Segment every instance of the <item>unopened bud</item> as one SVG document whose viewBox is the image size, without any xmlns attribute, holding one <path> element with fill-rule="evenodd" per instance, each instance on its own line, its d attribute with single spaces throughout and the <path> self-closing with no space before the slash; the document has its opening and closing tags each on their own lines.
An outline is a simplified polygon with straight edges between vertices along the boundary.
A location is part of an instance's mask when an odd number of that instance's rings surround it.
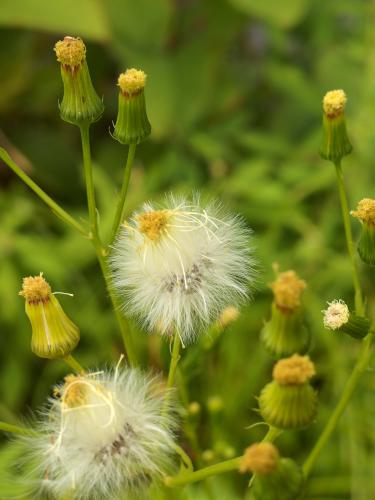
<svg viewBox="0 0 375 500">
<path fill-rule="evenodd" d="M 22 289 L 19 294 L 25 298 L 25 311 L 31 323 L 32 331 L 31 350 L 40 357 L 52 359 L 65 357 L 72 352 L 80 340 L 79 330 L 77 326 L 68 318 L 54 294 L 52 294 L 50 286 L 41 275 L 37 276 L 24 278 Z"/>
<path fill-rule="evenodd" d="M 325 329 L 341 332 L 347 334 L 356 339 L 362 339 L 369 333 L 370 327 L 370 320 L 365 317 L 359 316 L 350 312 L 348 307 L 344 301 L 340 300 L 335 300 L 328 303 L 328 308 L 322 311 L 324 315 L 323 321 Z"/>
<path fill-rule="evenodd" d="M 95 122 L 100 119 L 104 110 L 104 106 L 102 101 L 97 94 L 92 84 L 86 59 L 86 47 L 81 39 L 67 36 L 62 40 L 57 42 L 54 48 L 58 62 L 61 64 L 61 74 L 63 82 L 64 92 L 63 98 L 59 106 L 61 118 L 65 121 L 77 125 L 88 125 Z"/>
<path fill-rule="evenodd" d="M 123 144 L 137 144 L 141 142 L 149 136 L 151 132 L 151 126 L 148 119 L 146 109 L 144 90 L 146 82 L 146 75 L 143 71 L 132 68 L 127 70 L 118 77 L 118 85 L 120 89 L 118 101 L 118 113 L 113 133 L 114 138 Z"/>
<path fill-rule="evenodd" d="M 357 249 L 362 261 L 371 266 L 375 266 L 375 199 L 364 198 L 359 202 L 356 210 L 351 212 L 351 215 L 357 218 L 361 223 L 362 229 L 360 238 Z"/>
</svg>

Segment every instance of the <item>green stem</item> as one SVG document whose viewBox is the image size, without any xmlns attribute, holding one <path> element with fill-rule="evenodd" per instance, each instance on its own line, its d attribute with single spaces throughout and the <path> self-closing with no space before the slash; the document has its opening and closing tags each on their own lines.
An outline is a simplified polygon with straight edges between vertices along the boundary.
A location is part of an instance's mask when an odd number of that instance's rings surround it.
<svg viewBox="0 0 375 500">
<path fill-rule="evenodd" d="M 193 483 L 204 479 L 211 476 L 239 469 L 242 456 L 227 460 L 218 463 L 193 472 L 183 472 L 173 477 L 166 477 L 164 481 L 167 487 L 181 486 L 189 483 Z M 262 441 L 266 441 L 273 442 L 282 432 L 281 430 L 270 426 L 269 429 Z"/>
<path fill-rule="evenodd" d="M 54 213 L 66 223 L 82 234 L 87 237 L 87 234 L 83 226 L 77 221 L 61 207 L 48 195 L 13 161 L 8 154 L 4 149 L 0 148 L 0 157 L 17 176 L 46 204 L 47 204 Z"/>
<path fill-rule="evenodd" d="M 38 434 L 37 433 L 31 429 L 26 428 L 0 421 L 0 431 L 19 434 L 24 435 L 34 436 Z"/>
<path fill-rule="evenodd" d="M 355 297 L 355 310 L 358 315 L 364 315 L 364 306 L 362 296 L 361 287 L 355 249 L 352 235 L 349 210 L 343 175 L 340 159 L 335 164 L 339 192 L 341 204 L 342 214 L 349 257 L 351 262 L 353 285 L 354 283 Z"/>
<path fill-rule="evenodd" d="M 320 436 L 305 462 L 303 466 L 303 472 L 305 477 L 307 478 L 313 468 L 314 464 L 322 450 L 327 443 L 335 429 L 338 422 L 341 416 L 345 410 L 357 386 L 361 376 L 367 368 L 370 359 L 372 338 L 374 334 L 370 333 L 363 341 L 360 355 L 354 368 L 347 382 L 341 397 Z"/>
<path fill-rule="evenodd" d="M 171 395 L 169 390 L 174 386 L 176 373 L 178 364 L 180 357 L 180 353 L 181 341 L 179 333 L 176 330 L 174 335 L 172 352 L 170 362 L 167 383 L 167 392 L 165 396 L 162 412 L 164 414 L 168 412 L 168 407 Z"/>
<path fill-rule="evenodd" d="M 76 359 L 70 354 L 62 359 L 67 363 L 67 365 L 75 371 L 79 373 L 84 373 L 85 371 L 84 369 Z"/>
<path fill-rule="evenodd" d="M 91 231 L 93 239 L 100 242 L 98 230 L 96 205 L 93 178 L 91 157 L 91 153 L 89 133 L 89 124 L 80 126 L 81 141 L 82 145 L 83 161 L 85 179 L 90 226 Z"/>
<path fill-rule="evenodd" d="M 124 171 L 124 176 L 119 198 L 114 220 L 109 244 L 111 245 L 115 239 L 120 224 L 123 218 L 124 212 L 124 207 L 128 189 L 130 177 L 136 149 L 136 144 L 130 144 L 129 147 L 126 165 Z"/>
<path fill-rule="evenodd" d="M 112 286 L 111 279 L 111 275 L 106 258 L 106 251 L 102 245 L 98 229 L 97 218 L 97 213 L 94 186 L 92 171 L 91 153 L 89 131 L 89 126 L 85 125 L 80 127 L 85 178 L 89 216 L 91 231 L 91 237 L 106 285 L 113 307 L 121 332 L 126 354 L 130 365 L 135 366 L 137 363 L 137 358 L 129 325 L 125 317 L 121 314 L 118 300 Z"/>
<path fill-rule="evenodd" d="M 237 457 L 232 459 L 218 463 L 196 471 L 195 472 L 183 473 L 173 477 L 166 477 L 164 481 L 167 487 L 172 487 L 181 486 L 189 483 L 193 483 L 202 480 L 211 476 L 239 469 L 240 463 L 242 457 Z"/>
</svg>

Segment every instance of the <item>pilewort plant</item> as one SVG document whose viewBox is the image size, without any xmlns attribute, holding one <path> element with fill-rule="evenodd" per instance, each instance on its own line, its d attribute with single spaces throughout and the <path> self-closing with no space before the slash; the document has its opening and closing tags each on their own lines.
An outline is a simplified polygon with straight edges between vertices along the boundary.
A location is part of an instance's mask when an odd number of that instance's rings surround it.
<svg viewBox="0 0 375 500">
<path fill-rule="evenodd" d="M 185 399 L 183 364 L 179 365 L 180 359 L 193 342 L 201 344 L 201 355 L 191 359 L 199 364 L 241 313 L 241 307 L 249 301 L 257 273 L 251 231 L 240 215 L 231 213 L 217 201 L 202 202 L 199 196 L 166 195 L 164 204 L 147 201 L 126 220 L 124 208 L 136 149 L 151 133 L 145 95 L 147 76 L 142 69 L 129 68 L 118 76 L 118 112 L 111 135 L 128 149 L 123 178 L 113 216 L 112 231 L 107 242 L 101 236 L 91 156 L 90 127 L 101 118 L 104 110 L 103 100 L 96 92 L 89 73 L 86 47 L 81 39 L 68 36 L 55 44 L 56 57 L 60 65 L 63 88 L 59 109 L 63 120 L 78 127 L 82 143 L 83 167 L 87 196 L 88 224 L 78 221 L 46 193 L 1 148 L 0 157 L 59 218 L 83 236 L 96 254 L 123 341 L 125 353 L 116 366 L 97 369 L 82 366 L 73 353 L 80 339 L 79 328 L 63 309 L 43 274 L 24 278 L 20 294 L 25 300 L 25 310 L 31 324 L 31 351 L 38 356 L 52 360 L 63 359 L 70 371 L 52 390 L 50 397 L 28 428 L 1 421 L 0 430 L 20 436 L 26 449 L 23 460 L 32 464 L 32 473 L 22 480 L 28 483 L 33 498 L 39 496 L 67 500 L 131 498 L 141 493 L 156 499 L 165 489 L 179 487 L 230 471 L 252 475 L 249 485 L 254 499 L 294 500 L 303 496 L 309 474 L 332 434 L 368 364 L 373 333 L 366 313 L 352 233 L 341 161 L 352 149 L 346 128 L 345 115 L 346 96 L 343 90 L 329 91 L 323 99 L 323 135 L 319 153 L 335 167 L 354 290 L 353 306 L 348 306 L 341 300 L 332 300 L 324 312 L 324 327 L 338 334 L 348 334 L 353 342 L 361 342 L 361 350 L 352 374 L 323 430 L 302 464 L 283 456 L 272 442 L 283 432 L 294 432 L 314 424 L 318 409 L 318 396 L 313 384 L 315 366 L 307 352 L 310 348 L 310 332 L 306 324 L 303 293 L 308 284 L 294 270 L 276 271 L 276 278 L 270 285 L 273 295 L 269 317 L 260 330 L 260 339 L 269 354 L 277 360 L 273 368 L 272 381 L 265 385 L 258 398 L 260 417 L 268 428 L 262 442 L 252 444 L 238 457 L 231 443 L 221 443 L 225 459 L 204 467 L 203 462 L 215 459 L 214 450 L 190 453 L 192 449 L 199 450 L 199 423 L 201 403 Z M 160 337 L 171 346 L 170 364 L 165 373 L 157 374 L 139 366 L 139 343 L 129 326 L 129 318 L 137 319 L 141 330 Z M 360 221 L 362 230 L 357 252 L 365 264 L 375 265 L 375 200 L 365 197 L 351 214 Z M 213 423 L 225 411 L 224 394 L 208 399 L 207 408 Z M 192 447 L 184 450 L 179 444 L 183 428 Z M 79 289 L 74 300 L 80 301 Z"/>
</svg>

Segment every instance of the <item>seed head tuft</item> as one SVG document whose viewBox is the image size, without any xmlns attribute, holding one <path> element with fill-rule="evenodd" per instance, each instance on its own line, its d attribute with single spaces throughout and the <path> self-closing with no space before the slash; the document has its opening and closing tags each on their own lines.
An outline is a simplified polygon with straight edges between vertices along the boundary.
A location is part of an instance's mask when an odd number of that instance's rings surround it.
<svg viewBox="0 0 375 500">
<path fill-rule="evenodd" d="M 274 294 L 276 304 L 280 309 L 293 310 L 300 306 L 300 298 L 303 291 L 307 286 L 305 281 L 299 278 L 295 271 L 289 270 L 284 272 L 278 273 L 276 280 L 270 284 L 270 286 Z"/>
<path fill-rule="evenodd" d="M 315 368 L 309 357 L 310 356 L 301 356 L 295 353 L 293 356 L 278 361 L 275 365 L 273 371 L 273 379 L 279 384 L 283 386 L 296 385 L 301 385 L 307 383 L 315 374 Z"/>
<path fill-rule="evenodd" d="M 51 294 L 51 287 L 43 277 L 43 272 L 38 276 L 31 276 L 23 278 L 23 282 L 21 292 L 20 290 L 19 295 L 24 297 L 29 303 L 34 302 L 47 301 Z"/>
<path fill-rule="evenodd" d="M 349 309 L 345 302 L 341 300 L 335 300 L 328 303 L 328 308 L 322 312 L 324 313 L 324 320 L 323 318 L 324 327 L 331 330 L 337 330 L 348 322 L 350 314 Z"/>
<path fill-rule="evenodd" d="M 346 95 L 344 91 L 340 89 L 341 90 L 333 90 L 326 93 L 323 99 L 323 109 L 326 115 L 331 118 L 336 117 L 342 114 L 345 108 L 346 103 L 347 99 Z"/>
<path fill-rule="evenodd" d="M 249 472 L 260 475 L 268 475 L 276 470 L 280 457 L 278 450 L 271 442 L 263 442 L 261 443 L 256 443 L 247 448 L 246 449 L 240 463 L 240 472 L 244 473 Z"/>
<path fill-rule="evenodd" d="M 375 199 L 365 198 L 358 203 L 357 210 L 351 211 L 351 215 L 357 218 L 366 223 L 374 225 L 375 223 Z"/>
</svg>

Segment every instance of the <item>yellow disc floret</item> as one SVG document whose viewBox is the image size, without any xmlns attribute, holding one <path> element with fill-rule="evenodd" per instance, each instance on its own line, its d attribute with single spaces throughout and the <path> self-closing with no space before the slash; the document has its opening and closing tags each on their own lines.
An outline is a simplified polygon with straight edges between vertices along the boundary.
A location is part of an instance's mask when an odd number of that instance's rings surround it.
<svg viewBox="0 0 375 500">
<path fill-rule="evenodd" d="M 264 442 L 262 443 L 256 443 L 247 448 L 246 449 L 240 461 L 240 472 L 249 472 L 260 475 L 267 475 L 273 472 L 277 467 L 279 460 L 279 453 L 276 447 L 271 442 Z"/>
<path fill-rule="evenodd" d="M 132 69 L 128 69 L 123 73 L 121 73 L 118 79 L 118 85 L 124 94 L 132 94 L 136 93 L 145 87 L 146 80 L 147 76 L 142 70 L 138 70 L 134 68 L 130 68 Z"/>
<path fill-rule="evenodd" d="M 366 223 L 375 224 L 375 199 L 365 198 L 358 203 L 357 210 L 351 211 L 351 215 L 361 220 Z"/>
<path fill-rule="evenodd" d="M 300 306 L 300 297 L 302 292 L 307 286 L 305 281 L 299 278 L 295 271 L 291 270 L 279 273 L 276 279 L 270 286 L 273 291 L 276 305 L 281 309 L 293 310 Z"/>
<path fill-rule="evenodd" d="M 65 383 L 62 389 L 62 393 L 61 400 L 64 405 L 69 408 L 72 408 L 80 406 L 84 404 L 87 398 L 88 384 L 83 377 L 70 374 L 64 378 Z"/>
<path fill-rule="evenodd" d="M 276 363 L 273 370 L 273 379 L 280 385 L 302 385 L 309 381 L 316 373 L 314 365 L 308 356 L 301 356 L 295 353 L 293 356 L 281 360 Z"/>
<path fill-rule="evenodd" d="M 137 220 L 139 225 L 139 231 L 152 241 L 157 242 L 166 230 L 169 219 L 169 212 L 166 210 L 158 210 L 156 211 L 150 211 L 142 213 L 137 216 Z"/>
<path fill-rule="evenodd" d="M 342 114 L 345 108 L 346 103 L 347 99 L 346 95 L 344 91 L 340 89 L 341 90 L 333 90 L 326 93 L 323 99 L 323 108 L 324 112 L 328 117 L 333 118 L 338 116 Z"/>
<path fill-rule="evenodd" d="M 27 302 L 32 303 L 39 302 L 43 301 L 44 302 L 48 300 L 51 294 L 51 288 L 50 286 L 43 277 L 42 273 L 38 276 L 31 276 L 23 278 L 22 290 L 18 293 L 25 298 Z"/>
<path fill-rule="evenodd" d="M 67 35 L 64 39 L 57 42 L 54 49 L 56 54 L 57 59 L 62 65 L 67 66 L 74 67 L 78 66 L 85 60 L 86 54 L 86 48 L 84 42 L 79 38 L 75 38 Z"/>
</svg>

